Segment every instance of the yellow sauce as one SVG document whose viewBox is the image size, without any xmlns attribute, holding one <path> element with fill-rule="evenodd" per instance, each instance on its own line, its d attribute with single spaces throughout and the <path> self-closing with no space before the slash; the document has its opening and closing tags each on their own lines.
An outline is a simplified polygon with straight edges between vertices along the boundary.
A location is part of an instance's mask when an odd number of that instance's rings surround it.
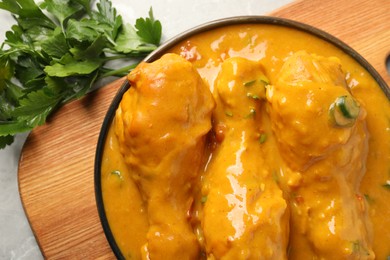
<svg viewBox="0 0 390 260">
<path fill-rule="evenodd" d="M 390 178 L 390 103 L 372 77 L 353 59 L 329 43 L 303 32 L 279 26 L 250 24 L 225 27 L 196 35 L 177 45 L 170 52 L 179 54 L 191 63 L 209 87 L 217 104 L 213 114 L 212 131 L 207 140 L 208 147 L 192 149 L 192 153 L 202 153 L 203 161 L 197 166 L 201 159 L 189 160 L 191 170 L 199 167 L 198 176 L 189 178 L 193 192 L 189 197 L 189 188 L 184 191 L 186 200 L 180 204 L 183 212 L 193 199 L 191 223 L 180 225 L 184 218 L 158 203 L 153 207 L 147 202 L 151 196 L 139 182 L 134 182 L 128 161 L 122 155 L 123 150 L 112 125 L 107 136 L 102 163 L 102 191 L 106 214 L 117 244 L 127 259 L 139 259 L 151 256 L 147 250 L 151 226 L 154 230 L 161 214 L 165 219 L 180 222 L 175 230 L 168 231 L 166 236 L 176 237 L 176 244 L 154 244 L 165 252 L 172 251 L 172 255 L 184 260 L 187 252 L 192 252 L 188 259 L 322 259 L 374 259 L 386 259 L 390 254 L 390 188 L 384 187 Z M 361 105 L 361 112 L 353 127 L 337 128 L 329 126 L 323 104 L 328 104 L 341 95 L 347 95 L 346 86 Z M 288 62 L 303 62 L 307 58 L 319 63 L 312 71 L 325 73 L 317 75 L 313 72 L 305 78 L 288 66 Z M 161 112 L 175 109 L 170 96 Z M 267 91 L 262 92 L 260 82 L 253 83 L 251 79 L 264 79 Z M 153 154 L 153 158 L 162 158 L 161 145 Z M 164 259 L 164 254 L 155 254 L 154 259 Z M 174 186 L 181 186 L 185 180 L 178 180 Z M 146 164 L 153 162 L 144 154 Z M 196 137 L 206 130 L 196 131 Z M 199 241 L 192 247 L 194 237 Z M 165 199 L 161 203 L 173 204 Z M 314 58 L 306 53 L 319 55 Z M 175 232 L 184 233 L 180 238 Z M 162 121 L 156 124 L 164 128 Z M 174 247 L 183 248 L 181 253 Z M 171 129 L 179 133 L 181 129 Z"/>
</svg>

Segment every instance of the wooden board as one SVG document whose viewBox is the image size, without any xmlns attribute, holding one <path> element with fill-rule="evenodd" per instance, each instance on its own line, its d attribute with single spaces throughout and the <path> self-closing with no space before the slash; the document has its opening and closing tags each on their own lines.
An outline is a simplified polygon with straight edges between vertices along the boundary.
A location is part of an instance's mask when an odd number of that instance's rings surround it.
<svg viewBox="0 0 390 260">
<path fill-rule="evenodd" d="M 50 259 L 111 259 L 115 258 L 108 245 L 100 223 L 95 202 L 93 171 L 96 145 L 101 125 L 109 104 L 122 83 L 124 79 L 120 79 L 92 93 L 80 100 L 67 104 L 54 115 L 47 124 L 32 131 L 23 148 L 19 165 L 19 189 L 24 208 L 44 257 Z M 289 18 L 309 24 L 331 33 L 355 49 L 373 65 L 389 85 L 390 78 L 386 71 L 385 60 L 390 53 L 390 3 L 386 0 L 367 1 L 363 0 L 346 1 L 332 0 L 307 0 L 293 3 L 272 13 L 275 16 Z"/>
</svg>

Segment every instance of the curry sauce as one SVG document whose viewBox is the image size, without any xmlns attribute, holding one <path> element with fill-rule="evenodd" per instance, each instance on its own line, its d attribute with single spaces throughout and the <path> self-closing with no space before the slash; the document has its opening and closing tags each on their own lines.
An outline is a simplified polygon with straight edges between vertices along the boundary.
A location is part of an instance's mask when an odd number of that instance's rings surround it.
<svg viewBox="0 0 390 260">
<path fill-rule="evenodd" d="M 173 48 L 159 60 L 150 64 L 142 64 L 128 76 L 133 86 L 125 94 L 107 136 L 102 162 L 102 195 L 110 228 L 124 257 L 130 259 L 385 259 L 390 253 L 390 103 L 371 75 L 352 58 L 331 44 L 305 32 L 281 26 L 248 24 L 222 27 L 190 37 Z"/>
</svg>

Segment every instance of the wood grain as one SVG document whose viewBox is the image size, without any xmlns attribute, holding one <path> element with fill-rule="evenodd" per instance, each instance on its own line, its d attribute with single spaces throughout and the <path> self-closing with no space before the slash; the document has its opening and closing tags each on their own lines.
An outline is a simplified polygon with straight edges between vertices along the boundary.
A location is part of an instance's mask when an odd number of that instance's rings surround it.
<svg viewBox="0 0 390 260">
<path fill-rule="evenodd" d="M 95 152 L 98 136 L 103 119 L 110 103 L 124 79 L 120 79 L 88 95 L 82 99 L 68 104 L 53 116 L 47 124 L 32 131 L 23 148 L 19 164 L 19 189 L 24 208 L 44 257 L 48 259 L 111 259 L 115 258 L 108 245 L 99 220 L 95 201 L 93 173 Z M 334 35 L 355 49 L 373 65 L 389 85 L 390 79 L 385 67 L 385 60 L 390 51 L 390 5 L 388 0 L 367 1 L 363 0 L 348 1 L 330 0 L 307 0 L 298 1 L 276 11 L 272 15 L 300 21 L 314 26 Z"/>
<path fill-rule="evenodd" d="M 52 259 L 110 259 L 114 257 L 107 243 L 100 224 L 95 201 L 93 180 L 94 158 L 97 140 L 104 116 L 112 99 L 125 79 L 121 79 L 114 82 L 107 87 L 95 91 L 78 101 L 67 104 L 54 115 L 47 124 L 32 131 L 24 145 L 19 164 L 19 187 L 22 200 L 25 210 L 44 257 Z"/>
</svg>

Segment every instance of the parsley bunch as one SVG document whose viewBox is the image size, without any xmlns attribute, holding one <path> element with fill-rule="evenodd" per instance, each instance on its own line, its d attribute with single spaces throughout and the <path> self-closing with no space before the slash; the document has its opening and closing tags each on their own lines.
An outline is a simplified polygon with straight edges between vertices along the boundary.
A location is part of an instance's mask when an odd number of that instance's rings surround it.
<svg viewBox="0 0 390 260">
<path fill-rule="evenodd" d="M 39 5 L 33 0 L 0 0 L 0 8 L 9 11 L 17 22 L 6 34 L 6 39 L 0 50 L 0 149 L 12 143 L 17 133 L 28 131 L 39 125 L 44 124 L 48 116 L 57 108 L 68 101 L 82 97 L 97 80 L 109 76 L 124 76 L 135 66 L 139 60 L 155 49 L 159 45 L 161 37 L 161 23 L 153 18 L 153 13 L 151 8 L 147 18 L 138 18 L 134 27 L 123 22 L 122 18 L 112 6 L 110 0 L 99 0 L 94 9 L 92 7 L 93 0 L 45 0 Z M 130 58 L 134 62 L 124 68 L 116 69 L 108 67 L 109 61 Z"/>
</svg>

